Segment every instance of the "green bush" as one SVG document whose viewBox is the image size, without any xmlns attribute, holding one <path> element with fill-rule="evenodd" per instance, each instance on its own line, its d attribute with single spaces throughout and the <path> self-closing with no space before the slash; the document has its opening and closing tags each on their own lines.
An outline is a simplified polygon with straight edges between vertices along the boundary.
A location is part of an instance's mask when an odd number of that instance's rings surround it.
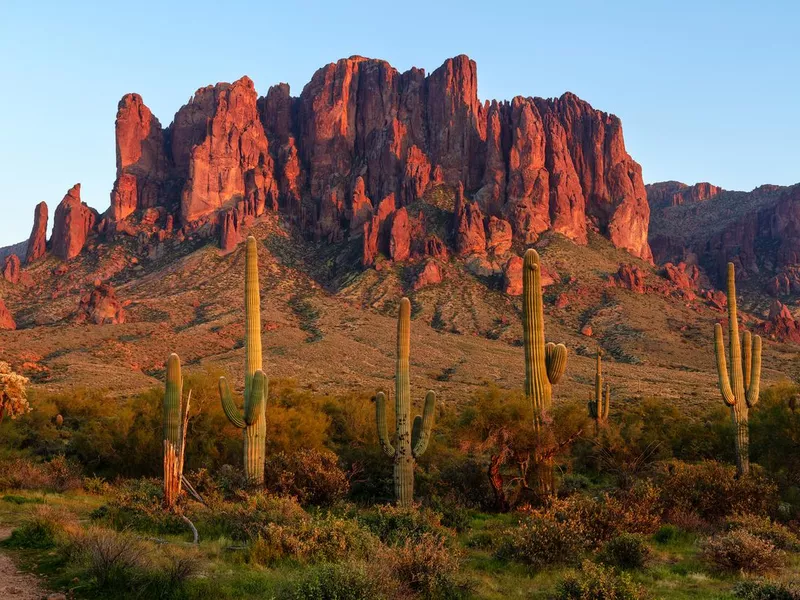
<svg viewBox="0 0 800 600">
<path fill-rule="evenodd" d="M 281 560 L 289 559 L 302 562 L 325 562 L 344 559 L 364 559 L 377 547 L 378 542 L 374 535 L 360 527 L 357 522 L 328 516 L 320 519 L 307 520 L 291 525 L 280 525 L 272 523 L 260 528 L 258 535 L 250 544 L 249 558 L 253 563 L 269 565 Z"/>
<path fill-rule="evenodd" d="M 566 565 L 574 563 L 586 547 L 586 533 L 577 521 L 560 521 L 550 517 L 534 517 L 506 531 L 496 553 L 497 558 L 504 560 L 513 560 L 530 566 L 537 569 L 553 565 Z"/>
<path fill-rule="evenodd" d="M 640 600 L 647 597 L 644 589 L 634 583 L 628 574 L 617 574 L 613 569 L 594 564 L 584 560 L 579 573 L 566 576 L 558 585 L 556 599 L 561 600 Z"/>
<path fill-rule="evenodd" d="M 667 524 L 660 527 L 656 532 L 653 537 L 656 542 L 660 544 L 668 544 L 677 540 L 680 535 L 680 529 L 674 525 L 670 524 Z"/>
<path fill-rule="evenodd" d="M 783 583 L 763 581 L 743 581 L 736 584 L 734 588 L 734 596 L 743 600 L 800 600 L 800 584 L 792 583 Z"/>
<path fill-rule="evenodd" d="M 287 600 L 380 600 L 385 597 L 375 579 L 363 564 L 343 563 L 326 563 L 306 569 L 301 579 L 293 585 L 289 589 L 284 595 Z"/>
<path fill-rule="evenodd" d="M 67 534 L 77 528 L 75 516 L 63 510 L 46 505 L 38 506 L 23 524 L 13 530 L 11 536 L 3 543 L 9 547 L 27 549 L 47 549 L 55 547 Z"/>
<path fill-rule="evenodd" d="M 701 544 L 701 559 L 711 568 L 718 571 L 734 573 L 743 572 L 754 574 L 761 574 L 773 571 L 782 566 L 785 561 L 785 554 L 781 551 L 776 549 L 772 543 L 755 536 L 742 529 L 736 530 L 715 535 Z"/>
<path fill-rule="evenodd" d="M 393 505 L 380 505 L 360 514 L 358 518 L 360 522 L 383 542 L 390 545 L 404 544 L 409 539 L 414 540 L 426 535 L 431 534 L 441 537 L 446 537 L 448 533 L 441 523 L 441 515 L 427 508 L 404 508 Z"/>
<path fill-rule="evenodd" d="M 189 517 L 196 520 L 197 527 L 206 530 L 208 534 L 225 536 L 241 541 L 253 540 L 261 536 L 272 525 L 284 526 L 295 525 L 311 518 L 294 498 L 274 496 L 265 492 L 249 493 L 240 492 L 236 502 L 219 502 L 209 510 L 199 509 Z"/>
<path fill-rule="evenodd" d="M 156 479 L 138 479 L 121 481 L 112 488 L 113 494 L 108 503 L 92 512 L 91 517 L 95 522 L 117 530 L 131 529 L 152 534 L 178 534 L 186 531 L 186 525 L 177 515 L 163 510 L 162 502 L 163 494 L 161 482 Z"/>
<path fill-rule="evenodd" d="M 641 537 L 634 534 L 623 533 L 605 543 L 599 556 L 601 561 L 606 564 L 623 570 L 640 569 L 644 567 L 650 553 L 649 549 Z"/>
</svg>

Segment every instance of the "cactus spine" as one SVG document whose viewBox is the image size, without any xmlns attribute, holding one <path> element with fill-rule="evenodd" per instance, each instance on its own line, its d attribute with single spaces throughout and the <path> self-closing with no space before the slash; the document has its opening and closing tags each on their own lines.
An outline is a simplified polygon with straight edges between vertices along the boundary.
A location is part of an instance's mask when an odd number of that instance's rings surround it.
<svg viewBox="0 0 800 600">
<path fill-rule="evenodd" d="M 191 398 L 191 391 L 184 409 L 182 399 L 183 386 L 180 360 L 177 354 L 172 353 L 167 360 L 165 392 L 162 405 L 163 415 L 163 467 L 164 475 L 163 486 L 165 507 L 169 509 L 174 508 L 181 491 L 182 478 L 185 452 L 185 438 Z"/>
<path fill-rule="evenodd" d="M 268 382 L 263 370 L 261 336 L 260 301 L 257 255 L 257 243 L 254 237 L 248 236 L 246 244 L 245 292 L 245 316 L 246 322 L 245 345 L 245 380 L 243 413 L 241 413 L 232 398 L 230 388 L 224 376 L 219 379 L 219 391 L 223 409 L 230 422 L 235 426 L 243 430 L 244 442 L 244 462 L 245 474 L 250 484 L 263 485 L 266 448 L 266 425 L 265 410 Z"/>
<path fill-rule="evenodd" d="M 425 398 L 423 415 L 415 418 L 412 426 L 410 419 L 411 402 L 410 395 L 409 361 L 410 349 L 410 303 L 408 298 L 403 298 L 400 303 L 397 332 L 397 354 L 395 384 L 396 406 L 396 447 L 392 445 L 387 432 L 385 395 L 380 391 L 376 396 L 376 424 L 381 447 L 386 454 L 394 459 L 394 488 L 397 505 L 407 507 L 413 503 L 413 492 L 415 459 L 423 455 L 427 448 L 434 419 L 435 395 L 433 391 L 428 391 Z"/>
<path fill-rule="evenodd" d="M 558 382 L 565 371 L 567 356 L 567 349 L 563 344 L 545 343 L 542 293 L 541 284 L 541 271 L 538 253 L 533 249 L 529 249 L 525 252 L 523 267 L 523 338 L 526 370 L 525 385 L 525 394 L 531 403 L 534 428 L 538 433 L 546 422 L 546 417 L 552 405 L 552 386 Z M 535 479 L 539 496 L 544 497 L 553 493 L 555 486 L 554 482 L 552 457 L 539 457 L 534 462 Z"/>
<path fill-rule="evenodd" d="M 731 371 L 729 376 L 726 361 L 722 328 L 719 323 L 715 324 L 715 349 L 720 391 L 726 405 L 730 407 L 732 418 L 736 428 L 736 450 L 737 474 L 742 477 L 749 473 L 749 427 L 748 422 L 749 410 L 758 402 L 761 366 L 761 336 L 751 336 L 750 332 L 745 330 L 740 346 L 737 312 L 735 280 L 735 271 L 733 263 L 728 263 L 727 274 L 728 327 L 729 331 L 729 356 Z"/>
<path fill-rule="evenodd" d="M 552 385 L 557 383 L 565 371 L 567 356 L 567 349 L 563 344 L 545 343 L 541 278 L 541 272 L 538 253 L 533 249 L 528 249 L 525 254 L 523 269 L 523 337 L 526 369 L 525 388 L 526 397 L 530 399 L 533 410 L 534 425 L 538 431 L 541 425 L 543 417 L 552 406 Z"/>
<path fill-rule="evenodd" d="M 595 431 L 598 432 L 601 426 L 607 423 L 610 403 L 610 388 L 607 383 L 605 387 L 605 399 L 603 399 L 603 387 L 602 366 L 601 364 L 603 352 L 599 348 L 597 352 L 596 365 L 595 388 L 594 393 L 595 399 L 588 402 L 588 408 L 589 416 L 595 420 Z"/>
</svg>

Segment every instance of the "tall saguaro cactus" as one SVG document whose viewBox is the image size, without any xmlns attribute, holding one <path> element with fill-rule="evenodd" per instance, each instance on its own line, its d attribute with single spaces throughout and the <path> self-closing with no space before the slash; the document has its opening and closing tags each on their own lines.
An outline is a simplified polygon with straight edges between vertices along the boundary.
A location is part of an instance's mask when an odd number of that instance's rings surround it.
<svg viewBox="0 0 800 600">
<path fill-rule="evenodd" d="M 566 368 L 567 350 L 564 344 L 545 343 L 540 261 L 538 253 L 533 249 L 528 249 L 525 254 L 523 265 L 523 337 L 526 373 L 525 382 L 525 394 L 531 403 L 534 429 L 539 433 L 546 421 L 546 416 L 552 405 L 552 386 L 559 381 Z M 539 495 L 543 497 L 552 494 L 554 490 L 553 464 L 552 455 L 534 460 L 535 477 Z"/>
<path fill-rule="evenodd" d="M 603 354 L 602 350 L 598 348 L 596 362 L 596 369 L 594 399 L 588 402 L 588 408 L 589 416 L 595 420 L 595 431 L 598 432 L 601 425 L 607 423 L 610 403 L 610 388 L 607 383 L 605 387 L 605 401 L 603 398 L 603 384 L 602 367 L 601 363 Z"/>
<path fill-rule="evenodd" d="M 245 380 L 243 413 L 241 413 L 232 398 L 230 388 L 224 376 L 219 379 L 219 391 L 224 412 L 233 425 L 243 430 L 244 440 L 244 460 L 245 474 L 250 484 L 263 485 L 266 448 L 266 425 L 265 410 L 268 382 L 263 370 L 261 335 L 260 302 L 257 255 L 257 243 L 254 237 L 248 236 L 246 244 L 245 292 L 245 318 L 246 322 L 245 343 Z"/>
<path fill-rule="evenodd" d="M 164 475 L 163 486 L 165 507 L 170 509 L 174 507 L 180 495 L 184 462 L 186 427 L 190 408 L 191 392 L 184 408 L 182 399 L 183 385 L 180 360 L 177 354 L 172 353 L 169 357 L 167 363 L 165 392 L 163 400 L 163 467 Z"/>
<path fill-rule="evenodd" d="M 523 336 L 526 372 L 525 385 L 525 393 L 532 403 L 534 424 L 537 429 L 541 426 L 543 415 L 552 407 L 552 385 L 557 383 L 565 371 L 567 356 L 567 349 L 563 344 L 545 343 L 542 293 L 541 282 L 541 271 L 538 253 L 533 249 L 528 249 L 525 254 L 523 268 Z"/>
<path fill-rule="evenodd" d="M 761 336 L 751 336 L 750 332 L 745 330 L 740 345 L 737 311 L 735 280 L 735 271 L 733 263 L 728 263 L 727 272 L 727 290 L 728 312 L 730 375 L 726 361 L 722 328 L 719 323 L 715 323 L 715 349 L 720 391 L 726 405 L 730 407 L 733 421 L 736 427 L 736 451 L 737 475 L 742 476 L 749 474 L 749 411 L 758 401 L 759 395 L 761 364 Z"/>
<path fill-rule="evenodd" d="M 396 446 L 392 445 L 387 432 L 385 395 L 380 391 L 376 396 L 376 424 L 381 447 L 386 454 L 394 459 L 394 487 L 397 504 L 401 506 L 409 506 L 413 501 L 414 473 L 415 459 L 423 455 L 428 445 L 434 419 L 435 403 L 435 394 L 432 390 L 427 392 L 422 416 L 416 416 L 412 425 L 410 421 L 411 402 L 409 368 L 410 342 L 410 303 L 408 298 L 401 298 L 397 331 L 397 354 L 395 384 L 396 406 Z"/>
</svg>

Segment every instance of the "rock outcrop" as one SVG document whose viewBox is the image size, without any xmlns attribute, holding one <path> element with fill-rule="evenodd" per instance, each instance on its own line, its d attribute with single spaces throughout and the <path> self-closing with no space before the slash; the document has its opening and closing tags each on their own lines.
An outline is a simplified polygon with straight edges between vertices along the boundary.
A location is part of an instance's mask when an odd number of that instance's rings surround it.
<svg viewBox="0 0 800 600">
<path fill-rule="evenodd" d="M 96 281 L 92 290 L 81 297 L 76 322 L 100 325 L 107 324 L 120 324 L 125 322 L 125 312 L 122 303 L 118 300 L 114 289 L 110 284 L 106 284 Z"/>
<path fill-rule="evenodd" d="M 35 207 L 33 227 L 28 241 L 25 262 L 29 264 L 44 256 L 46 252 L 46 242 L 48 222 L 48 208 L 46 202 L 41 202 Z"/>
<path fill-rule="evenodd" d="M 52 253 L 63 260 L 68 260 L 78 255 L 83 248 L 90 233 L 94 228 L 98 220 L 97 212 L 81 202 L 80 193 L 80 184 L 76 184 L 68 192 L 55 211 L 53 232 L 51 240 Z"/>
<path fill-rule="evenodd" d="M 677 181 L 668 181 L 646 185 L 647 197 L 651 207 L 658 207 L 675 206 L 700 202 L 711 199 L 725 190 L 707 182 L 698 183 L 691 186 Z"/>
<path fill-rule="evenodd" d="M 771 305 L 768 320 L 764 323 L 763 328 L 764 333 L 771 338 L 786 342 L 800 343 L 800 323 L 794 317 L 790 310 L 778 300 L 774 300 Z"/>
<path fill-rule="evenodd" d="M 16 330 L 16 324 L 14 320 L 3 299 L 0 297 L 0 330 Z"/>
<path fill-rule="evenodd" d="M 3 276 L 5 280 L 12 284 L 16 284 L 20 281 L 21 271 L 21 263 L 19 258 L 16 254 L 12 254 L 7 256 L 4 262 L 3 271 Z"/>
<path fill-rule="evenodd" d="M 624 288 L 639 294 L 645 294 L 645 273 L 642 269 L 635 265 L 627 264 L 620 264 L 619 268 L 616 274 L 612 276 L 611 280 L 613 284 Z"/>
</svg>

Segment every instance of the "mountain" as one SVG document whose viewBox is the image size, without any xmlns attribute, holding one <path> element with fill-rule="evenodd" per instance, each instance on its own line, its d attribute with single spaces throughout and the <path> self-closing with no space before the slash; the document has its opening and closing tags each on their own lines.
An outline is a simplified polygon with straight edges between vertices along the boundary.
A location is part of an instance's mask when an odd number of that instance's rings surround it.
<svg viewBox="0 0 800 600">
<path fill-rule="evenodd" d="M 437 388 L 454 401 L 491 380 L 509 388 L 522 385 L 520 335 L 521 253 L 531 244 L 540 249 L 547 277 L 548 338 L 565 341 L 573 353 L 562 393 L 582 397 L 591 385 L 592 353 L 599 344 L 615 362 L 609 369 L 619 394 L 706 398 L 715 393 L 710 331 L 724 305 L 705 260 L 690 260 L 691 248 L 662 224 L 671 211 L 703 206 L 726 194 L 710 186 L 696 190 L 675 182 L 644 188 L 640 166 L 626 153 L 620 120 L 567 93 L 557 99 L 515 97 L 512 101 L 478 101 L 476 64 L 460 55 L 429 74 L 415 68 L 402 74 L 383 61 L 351 56 L 318 70 L 297 98 L 281 83 L 259 98 L 249 77 L 200 89 L 165 128 L 135 93 L 121 99 L 115 124 L 117 171 L 108 209 L 102 215 L 81 202 L 79 183 L 69 190 L 53 214 L 53 235 L 47 240 L 48 206 L 40 203 L 24 253 L 7 254 L 0 292 L 16 330 L 0 331 L 1 353 L 41 386 L 103 385 L 121 393 L 159 383 L 167 354 L 177 350 L 189 368 L 241 369 L 242 240 L 248 232 L 259 238 L 268 370 L 272 377 L 297 377 L 301 384 L 320 390 L 374 389 L 390 382 L 396 300 L 408 294 L 414 303 L 413 346 L 415 384 Z M 775 342 L 765 360 L 766 382 L 792 372 L 791 347 Z M 776 332 L 768 316 L 753 315 L 753 325 Z M 675 255 L 675 265 L 654 266 L 651 243 L 658 259 Z"/>
</svg>

